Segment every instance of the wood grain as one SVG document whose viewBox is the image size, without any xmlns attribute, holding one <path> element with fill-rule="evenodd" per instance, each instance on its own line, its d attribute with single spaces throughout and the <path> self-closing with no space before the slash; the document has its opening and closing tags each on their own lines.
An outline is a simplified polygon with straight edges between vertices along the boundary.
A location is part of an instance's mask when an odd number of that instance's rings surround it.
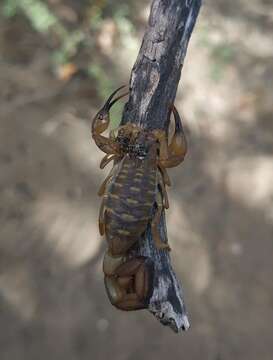
<svg viewBox="0 0 273 360">
<path fill-rule="evenodd" d="M 174 101 L 190 37 L 200 9 L 202 0 L 153 0 L 148 23 L 136 62 L 132 70 L 130 82 L 130 95 L 129 100 L 125 106 L 121 123 L 131 122 L 136 123 L 148 129 L 163 128 L 167 129 L 168 125 L 167 116 L 169 107 Z M 176 332 L 189 329 L 190 325 L 185 306 L 182 287 L 173 270 L 169 252 L 155 249 L 149 226 L 137 253 L 149 257 L 155 262 L 155 277 L 152 295 L 149 302 L 149 311 L 159 319 L 162 324 L 169 326 Z M 167 242 L 167 233 L 164 213 L 161 220 L 160 229 L 162 238 Z"/>
</svg>

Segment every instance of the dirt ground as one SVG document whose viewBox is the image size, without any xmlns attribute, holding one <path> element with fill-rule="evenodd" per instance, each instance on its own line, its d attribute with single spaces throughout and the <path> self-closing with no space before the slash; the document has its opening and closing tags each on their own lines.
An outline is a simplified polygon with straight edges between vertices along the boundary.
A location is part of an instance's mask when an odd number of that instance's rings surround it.
<svg viewBox="0 0 273 360">
<path fill-rule="evenodd" d="M 183 165 L 171 171 L 172 187 L 169 191 L 171 208 L 166 215 L 174 267 L 184 286 L 188 311 L 192 326 L 188 333 L 175 334 L 163 327 L 146 311 L 123 313 L 110 306 L 105 294 L 101 265 L 106 243 L 98 235 L 97 220 L 99 201 L 96 192 L 106 173 L 97 168 L 102 155 L 90 139 L 90 119 L 100 104 L 95 85 L 87 76 L 75 76 L 65 83 L 59 80 L 50 69 L 49 50 L 42 38 L 19 20 L 2 20 L 0 27 L 0 200 L 0 360 L 70 360 L 101 359 L 134 360 L 140 359 L 237 360 L 273 360 L 273 144 L 272 95 L 273 69 L 272 6 L 269 1 L 239 1 L 231 7 L 228 1 L 207 1 L 204 5 L 190 45 L 177 99 L 177 106 L 182 113 L 189 142 L 189 153 Z M 118 69 L 121 79 L 117 85 L 128 81 L 130 68 L 134 61 L 134 54 L 128 53 L 128 64 L 119 64 L 115 54 L 110 52 L 107 59 Z"/>
</svg>

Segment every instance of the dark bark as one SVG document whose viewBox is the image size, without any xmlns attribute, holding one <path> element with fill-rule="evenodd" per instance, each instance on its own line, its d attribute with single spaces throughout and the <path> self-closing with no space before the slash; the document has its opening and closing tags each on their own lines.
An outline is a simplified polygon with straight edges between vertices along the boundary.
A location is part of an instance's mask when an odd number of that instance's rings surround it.
<svg viewBox="0 0 273 360">
<path fill-rule="evenodd" d="M 149 129 L 162 128 L 167 129 L 168 125 L 167 115 L 170 106 L 174 101 L 189 40 L 199 12 L 202 0 L 153 0 L 149 21 L 138 57 L 132 71 L 130 83 L 130 96 L 124 110 L 122 123 L 133 122 Z M 155 248 L 149 227 L 137 253 L 150 257 L 155 263 L 155 273 L 152 296 L 149 301 L 149 310 L 165 325 L 169 326 L 176 331 L 189 329 L 189 323 L 184 303 L 182 289 L 172 268 L 169 253 Z M 164 214 L 163 213 L 160 226 L 162 238 L 167 242 L 167 234 Z"/>
</svg>

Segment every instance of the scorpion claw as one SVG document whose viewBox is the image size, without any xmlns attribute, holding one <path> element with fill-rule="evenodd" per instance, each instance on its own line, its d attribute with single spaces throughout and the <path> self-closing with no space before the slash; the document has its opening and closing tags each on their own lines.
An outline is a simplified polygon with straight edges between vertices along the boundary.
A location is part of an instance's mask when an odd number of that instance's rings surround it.
<svg viewBox="0 0 273 360">
<path fill-rule="evenodd" d="M 125 87 L 127 86 L 125 85 L 122 86 L 117 89 L 110 95 L 105 104 L 104 107 L 109 109 L 110 107 L 111 109 L 111 102 L 113 98 L 116 94 L 119 91 Z"/>
<path fill-rule="evenodd" d="M 102 108 L 101 109 L 96 115 L 93 120 L 92 125 L 92 134 L 100 134 L 104 132 L 107 128 L 109 126 L 110 120 L 109 113 L 112 106 L 120 99 L 128 94 L 128 92 L 125 93 L 119 96 L 115 99 L 113 100 L 114 97 L 119 90 L 123 89 L 126 85 L 123 85 L 114 91 L 109 97 Z"/>
<path fill-rule="evenodd" d="M 113 105 L 119 100 L 123 97 L 127 95 L 128 95 L 129 92 L 122 94 L 115 99 L 113 101 L 113 99 L 117 92 L 127 86 L 125 84 L 114 91 L 109 97 L 101 110 L 101 112 L 105 112 L 109 113 L 110 110 Z"/>
</svg>

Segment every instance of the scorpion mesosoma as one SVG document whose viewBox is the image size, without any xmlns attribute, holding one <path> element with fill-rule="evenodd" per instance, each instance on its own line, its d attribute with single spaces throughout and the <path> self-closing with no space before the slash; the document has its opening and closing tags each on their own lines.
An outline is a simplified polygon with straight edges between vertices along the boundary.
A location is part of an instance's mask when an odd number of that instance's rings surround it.
<svg viewBox="0 0 273 360">
<path fill-rule="evenodd" d="M 160 240 L 159 225 L 162 210 L 169 207 L 167 194 L 165 186 L 171 184 L 166 169 L 176 166 L 183 161 L 187 148 L 186 141 L 180 117 L 175 107 L 171 107 L 169 115 L 173 112 L 175 121 L 175 129 L 174 134 L 169 144 L 165 131 L 160 129 L 147 130 L 132 123 L 128 123 L 118 128 L 116 133 L 111 131 L 109 137 L 101 135 L 108 128 L 110 121 L 110 109 L 115 102 L 128 94 L 123 94 L 112 100 L 121 87 L 112 94 L 94 118 L 92 124 L 92 136 L 97 146 L 106 154 L 100 163 L 100 168 L 104 168 L 109 162 L 113 161 L 113 168 L 101 186 L 98 194 L 103 197 L 99 217 L 99 228 L 101 236 L 105 234 L 108 245 L 103 262 L 103 270 L 105 277 L 105 285 L 108 296 L 112 305 L 122 310 L 134 310 L 146 308 L 152 291 L 154 268 L 153 262 L 150 258 L 142 256 L 133 256 L 128 252 L 139 242 L 149 223 L 154 241 L 157 248 L 169 250 L 169 245 Z"/>
</svg>

